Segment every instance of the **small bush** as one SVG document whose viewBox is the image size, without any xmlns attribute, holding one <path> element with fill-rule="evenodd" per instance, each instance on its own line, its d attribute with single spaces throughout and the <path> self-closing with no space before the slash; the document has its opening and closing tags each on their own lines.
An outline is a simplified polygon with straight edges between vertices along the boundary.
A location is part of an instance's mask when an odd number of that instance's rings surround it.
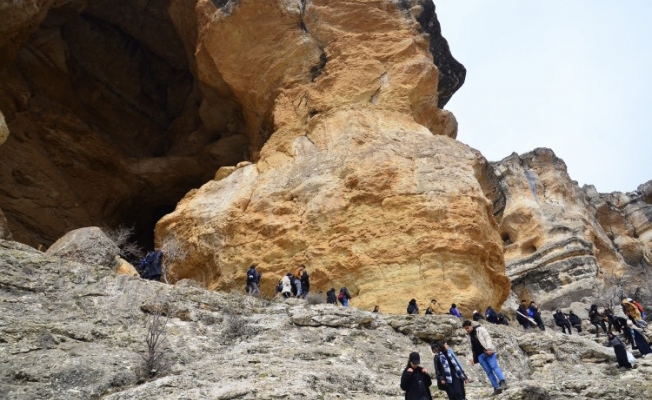
<svg viewBox="0 0 652 400">
<path fill-rule="evenodd" d="M 309 293 L 307 297 L 306 298 L 306 303 L 310 305 L 321 304 L 325 303 L 325 299 L 320 295 L 319 294 Z"/>
<path fill-rule="evenodd" d="M 144 252 L 138 244 L 130 240 L 134 233 L 135 229 L 134 227 L 127 227 L 122 225 L 114 229 L 108 228 L 102 228 L 102 230 L 107 237 L 113 241 L 120 250 L 120 257 L 135 265 L 137 264 L 144 255 Z"/>
<path fill-rule="evenodd" d="M 239 338 L 246 338 L 251 332 L 248 325 L 246 320 L 240 315 L 229 312 L 225 314 L 225 316 L 223 320 L 224 326 L 222 333 L 223 338 L 228 342 L 232 342 Z"/>
<path fill-rule="evenodd" d="M 136 370 L 140 381 L 162 375 L 168 371 L 171 365 L 169 358 L 167 357 L 168 353 L 166 333 L 166 327 L 168 320 L 167 316 L 163 315 L 162 307 L 158 306 L 152 312 L 151 319 L 148 324 L 145 341 L 147 348 L 144 354 L 140 354 L 142 361 L 142 365 Z"/>
</svg>

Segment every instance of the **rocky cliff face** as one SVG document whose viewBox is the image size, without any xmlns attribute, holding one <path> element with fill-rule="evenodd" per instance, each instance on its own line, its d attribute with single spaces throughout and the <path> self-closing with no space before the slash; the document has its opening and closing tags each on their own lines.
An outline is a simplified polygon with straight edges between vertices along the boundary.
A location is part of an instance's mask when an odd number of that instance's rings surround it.
<svg viewBox="0 0 652 400">
<path fill-rule="evenodd" d="M 648 280 L 650 264 L 650 236 L 652 209 L 646 202 L 649 184 L 643 185 L 634 193 L 598 194 L 592 186 L 581 188 L 568 175 L 564 162 L 548 149 L 537 149 L 526 154 L 510 156 L 494 165 L 505 200 L 504 210 L 498 216 L 501 235 L 504 243 L 506 269 L 516 296 L 529 299 L 534 298 L 546 308 L 553 309 L 587 297 L 595 296 L 601 289 L 604 276 L 637 276 L 643 280 Z"/>
<path fill-rule="evenodd" d="M 420 2 L 369 1 L 355 3 L 318 1 L 304 3 L 240 1 L 218 9 L 197 7 L 194 14 L 200 27 L 196 45 L 200 71 L 218 71 L 243 106 L 250 142 L 263 144 L 257 164 L 238 169 L 219 181 L 210 182 L 181 201 L 175 212 L 160 220 L 155 233 L 164 253 L 170 242 L 182 247 L 186 256 L 173 261 L 167 277 L 173 281 L 190 278 L 216 289 L 240 288 L 242 271 L 255 262 L 266 277 L 262 290 L 271 292 L 280 277 L 303 262 L 311 268 L 313 285 L 320 288 L 347 286 L 360 306 L 370 307 L 381 302 L 388 311 L 400 312 L 404 302 L 387 303 L 386 298 L 433 297 L 435 292 L 443 302 L 458 302 L 466 309 L 484 304 L 498 305 L 508 296 L 509 284 L 504 274 L 502 247 L 489 202 L 478 179 L 487 161 L 478 153 L 454 140 L 457 125 L 451 113 L 439 108 L 455 85 L 441 87 L 443 101 L 439 101 L 439 78 L 444 75 L 433 62 L 432 44 L 442 39 L 424 35 L 424 26 L 435 34 L 435 13 Z M 450 54 L 441 52 L 436 55 L 450 63 Z"/>
<path fill-rule="evenodd" d="M 0 318 L 0 350 L 4 356 L 0 368 L 0 397 L 10 399 L 125 400 L 197 398 L 226 399 L 292 398 L 301 399 L 403 399 L 399 379 L 410 351 L 419 351 L 425 368 L 433 369 L 428 343 L 433 340 L 445 340 L 450 343 L 473 382 L 466 387 L 469 398 L 488 398 L 492 390 L 481 368 L 468 365 L 470 349 L 458 319 L 450 316 L 399 316 L 324 305 L 309 305 L 302 301 L 272 302 L 234 294 L 228 295 L 186 285 L 173 286 L 114 274 L 109 268 L 93 266 L 52 257 L 13 242 L 0 241 L 0 300 L 4 306 Z M 652 371 L 652 359 L 639 359 L 639 369 L 623 372 L 616 369 L 613 351 L 591 340 L 592 336 L 562 335 L 554 331 L 526 333 L 513 327 L 487 326 L 500 353 L 500 362 L 510 387 L 499 399 L 645 399 L 652 396 L 652 386 L 647 378 Z M 170 366 L 168 372 L 144 381 L 137 376 L 153 311 L 162 309 L 169 318 L 163 332 L 166 338 L 164 356 Z"/>
<path fill-rule="evenodd" d="M 626 275 L 639 282 L 648 281 L 652 248 L 652 182 L 631 193 L 598 194 L 592 187 L 579 188 L 568 175 L 564 163 L 545 148 L 490 164 L 480 153 L 456 141 L 457 123 L 452 114 L 442 108 L 464 81 L 466 69 L 453 58 L 441 31 L 433 3 L 428 0 L 298 1 L 211 0 L 173 1 L 44 0 L 6 2 L 0 6 L 0 37 L 0 223 L 0 237 L 48 247 L 67 232 L 83 226 L 135 225 L 139 242 L 152 246 L 152 231 L 157 220 L 156 241 L 168 254 L 168 279 L 173 282 L 190 278 L 213 290 L 241 289 L 244 269 L 256 262 L 265 275 L 263 289 L 270 293 L 279 276 L 307 263 L 316 291 L 347 285 L 361 308 L 381 304 L 387 311 L 402 312 L 409 298 L 460 304 L 463 310 L 501 305 L 510 294 L 536 298 L 547 308 L 594 295 L 606 276 Z"/>
</svg>

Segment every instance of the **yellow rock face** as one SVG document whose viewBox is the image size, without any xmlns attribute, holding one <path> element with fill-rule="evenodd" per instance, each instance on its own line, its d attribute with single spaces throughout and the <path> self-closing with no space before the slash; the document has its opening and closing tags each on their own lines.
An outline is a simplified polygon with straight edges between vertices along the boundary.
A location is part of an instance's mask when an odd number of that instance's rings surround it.
<svg viewBox="0 0 652 400">
<path fill-rule="evenodd" d="M 415 297 L 424 306 L 434 297 L 443 304 L 457 302 L 463 310 L 502 304 L 511 287 L 504 273 L 502 245 L 490 204 L 477 180 L 487 163 L 479 153 L 449 137 L 455 137 L 457 125 L 452 114 L 437 108 L 439 73 L 416 19 L 422 11 L 417 0 L 410 3 L 415 7 L 400 8 L 397 2 L 378 0 L 347 2 L 314 0 L 302 7 L 300 2 L 242 0 L 217 9 L 200 0 L 194 11 L 200 29 L 185 36 L 188 46 L 196 45 L 198 77 L 217 91 L 223 79 L 243 106 L 251 144 L 261 147 L 256 164 L 223 173 L 181 201 L 175 212 L 163 218 L 156 227 L 156 242 L 169 257 L 168 279 L 173 282 L 189 277 L 215 289 L 243 288 L 246 268 L 254 262 L 263 273 L 262 290 L 271 295 L 280 277 L 306 263 L 314 292 L 347 286 L 354 297 L 352 305 L 369 308 L 377 304 L 386 312 L 405 312 L 408 300 Z M 179 27 L 188 26 L 189 10 L 177 2 L 170 8 L 179 12 L 171 17 Z"/>
<path fill-rule="evenodd" d="M 116 257 L 116 261 L 115 266 L 113 269 L 116 274 L 123 275 L 128 275 L 134 277 L 138 277 L 140 276 L 134 266 L 125 260 L 120 257 Z"/>
</svg>

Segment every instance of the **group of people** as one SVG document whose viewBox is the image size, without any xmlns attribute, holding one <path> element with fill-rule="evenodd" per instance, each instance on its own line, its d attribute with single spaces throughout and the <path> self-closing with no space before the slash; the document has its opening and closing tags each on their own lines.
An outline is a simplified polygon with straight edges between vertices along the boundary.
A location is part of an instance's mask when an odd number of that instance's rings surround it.
<svg viewBox="0 0 652 400">
<path fill-rule="evenodd" d="M 411 299 L 408 304 L 407 309 L 408 314 L 418 315 L 420 312 L 416 299 Z M 435 314 L 435 310 L 437 303 L 437 299 L 431 299 L 429 306 L 426 309 L 424 314 L 429 315 Z M 459 318 L 463 318 L 463 316 L 457 307 L 457 306 L 454 302 L 449 309 L 448 313 Z"/>
<path fill-rule="evenodd" d="M 545 325 L 542 319 L 538 306 L 535 301 L 530 301 L 529 306 L 526 300 L 522 300 L 516 312 L 516 317 L 519 324 L 524 327 L 525 331 L 535 326 L 537 326 L 541 331 L 545 331 Z"/>
<path fill-rule="evenodd" d="M 446 342 L 433 342 L 431 346 L 435 371 L 434 375 L 438 389 L 445 392 L 450 400 L 466 400 L 465 385 L 469 383 L 469 379 L 453 350 Z M 472 321 L 467 320 L 463 322 L 463 327 L 467 333 L 471 350 L 473 355 L 471 364 L 480 364 L 487 375 L 494 389 L 493 394 L 497 395 L 507 388 L 504 376 L 497 360 L 497 351 L 487 330 L 480 325 L 474 325 Z M 405 400 L 432 400 L 432 394 L 430 390 L 432 379 L 427 370 L 422 367 L 419 353 L 413 351 L 409 356 L 407 365 L 402 374 L 400 386 L 405 392 Z"/>
<path fill-rule="evenodd" d="M 276 288 L 276 292 L 287 299 L 293 297 L 305 299 L 309 293 L 310 289 L 310 285 L 309 274 L 307 273 L 305 265 L 300 265 L 295 273 L 288 272 L 279 282 Z"/>
</svg>

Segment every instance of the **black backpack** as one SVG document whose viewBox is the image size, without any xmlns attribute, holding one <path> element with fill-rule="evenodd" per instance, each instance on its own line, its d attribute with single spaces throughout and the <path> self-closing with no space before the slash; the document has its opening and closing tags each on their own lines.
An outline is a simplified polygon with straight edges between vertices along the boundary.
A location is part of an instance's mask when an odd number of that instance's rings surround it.
<svg viewBox="0 0 652 400">
<path fill-rule="evenodd" d="M 256 279 L 256 275 L 255 270 L 251 270 L 250 268 L 247 273 L 247 283 L 250 283 L 255 282 Z"/>
<path fill-rule="evenodd" d="M 160 279 L 162 272 L 161 268 L 162 256 L 162 252 L 157 250 L 149 253 L 147 255 L 141 262 L 141 268 L 143 271 L 141 277 L 145 279 L 149 279 L 154 280 Z"/>
</svg>

